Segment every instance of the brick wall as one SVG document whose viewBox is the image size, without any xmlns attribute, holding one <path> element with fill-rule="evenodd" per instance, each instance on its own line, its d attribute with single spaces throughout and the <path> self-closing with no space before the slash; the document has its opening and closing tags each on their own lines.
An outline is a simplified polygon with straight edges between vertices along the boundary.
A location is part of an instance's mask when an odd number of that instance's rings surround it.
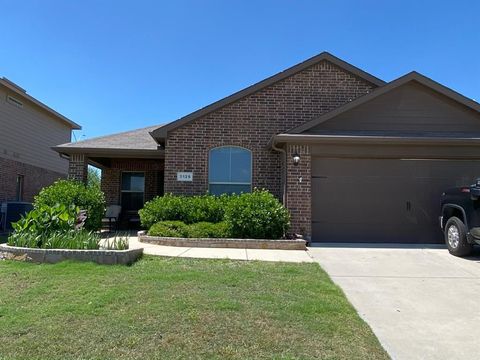
<svg viewBox="0 0 480 360">
<path fill-rule="evenodd" d="M 111 159 L 111 163 L 110 167 L 102 169 L 102 175 L 101 188 L 105 195 L 107 204 L 120 204 L 120 197 L 121 175 L 122 171 L 132 171 L 145 172 L 145 201 L 150 200 L 158 194 L 161 181 L 161 173 L 164 168 L 164 161 L 161 159 Z"/>
<path fill-rule="evenodd" d="M 291 216 L 291 226 L 290 233 L 303 235 L 308 241 L 311 236 L 311 157 L 309 145 L 287 145 L 286 151 L 287 155 L 286 168 L 287 166 L 286 205 L 290 212 Z M 294 165 L 293 160 L 294 155 L 300 156 L 300 161 L 298 165 Z"/>
<path fill-rule="evenodd" d="M 12 160 L 3 158 L 0 158 L 0 202 L 7 201 L 15 201 L 16 199 L 17 175 L 24 175 L 24 193 L 23 200 L 25 201 L 32 202 L 34 198 L 42 188 L 48 186 L 58 179 L 67 177 L 66 175 L 27 164 Z"/>
<path fill-rule="evenodd" d="M 69 161 L 68 178 L 74 180 L 80 181 L 86 184 L 88 173 L 88 165 L 86 156 L 82 154 L 71 154 Z"/>
<path fill-rule="evenodd" d="M 281 198 L 281 159 L 280 154 L 271 150 L 268 146 L 272 136 L 304 123 L 349 101 L 368 92 L 375 86 L 341 69 L 326 60 L 244 98 L 189 123 L 169 133 L 166 146 L 165 169 L 165 192 L 192 194 L 205 193 L 208 189 L 208 151 L 214 147 L 228 145 L 242 146 L 252 151 L 253 163 L 253 186 L 267 189 Z M 193 171 L 193 182 L 178 182 L 175 175 L 179 171 Z"/>
<path fill-rule="evenodd" d="M 169 133 L 166 146 L 165 163 L 165 192 L 188 194 L 200 194 L 208 191 L 208 152 L 212 147 L 231 145 L 241 146 L 251 150 L 253 163 L 252 186 L 260 188 L 266 188 L 281 199 L 282 195 L 282 155 L 270 149 L 269 143 L 273 135 L 287 131 L 369 92 L 376 86 L 345 71 L 327 61 L 323 61 L 313 66 L 244 98 L 193 121 Z M 307 237 L 311 237 L 310 154 L 308 147 L 287 148 L 288 155 L 286 167 L 288 172 L 287 185 L 286 204 L 292 216 L 292 225 L 291 232 L 301 234 Z M 193 171 L 193 182 L 178 182 L 175 175 L 179 171 Z M 302 159 L 298 167 L 293 167 L 291 159 L 294 150 L 299 152 Z M 302 182 L 297 181 L 301 175 Z"/>
</svg>

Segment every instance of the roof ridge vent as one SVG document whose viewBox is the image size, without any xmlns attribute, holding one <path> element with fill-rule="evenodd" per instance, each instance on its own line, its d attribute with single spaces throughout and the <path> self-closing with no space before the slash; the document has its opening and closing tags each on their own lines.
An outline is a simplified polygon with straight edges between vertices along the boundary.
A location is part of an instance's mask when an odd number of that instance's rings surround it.
<svg viewBox="0 0 480 360">
<path fill-rule="evenodd" d="M 6 78 L 7 77 L 2 77 L 2 80 L 9 84 L 11 86 L 24 93 L 28 92 L 27 91 L 12 81 Z"/>
</svg>

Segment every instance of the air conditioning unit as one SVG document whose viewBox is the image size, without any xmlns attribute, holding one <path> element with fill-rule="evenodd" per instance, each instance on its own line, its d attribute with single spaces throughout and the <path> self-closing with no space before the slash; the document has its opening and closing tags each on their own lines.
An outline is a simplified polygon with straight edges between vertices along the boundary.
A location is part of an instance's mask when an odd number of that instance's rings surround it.
<svg viewBox="0 0 480 360">
<path fill-rule="evenodd" d="M 4 231 L 8 231 L 12 230 L 11 223 L 18 221 L 21 217 L 21 215 L 24 215 L 33 209 L 33 204 L 26 202 L 3 202 L 0 207 L 0 230 Z"/>
</svg>

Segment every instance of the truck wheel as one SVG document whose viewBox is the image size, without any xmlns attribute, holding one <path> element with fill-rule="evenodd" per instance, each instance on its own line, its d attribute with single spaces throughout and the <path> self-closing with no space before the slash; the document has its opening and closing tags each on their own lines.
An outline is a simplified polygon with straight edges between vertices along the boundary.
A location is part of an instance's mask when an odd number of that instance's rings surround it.
<svg viewBox="0 0 480 360">
<path fill-rule="evenodd" d="M 448 218 L 445 228 L 445 241 L 449 251 L 451 255 L 460 256 L 465 256 L 470 254 L 473 249 L 473 245 L 467 242 L 465 225 L 459 218 L 455 217 Z"/>
</svg>

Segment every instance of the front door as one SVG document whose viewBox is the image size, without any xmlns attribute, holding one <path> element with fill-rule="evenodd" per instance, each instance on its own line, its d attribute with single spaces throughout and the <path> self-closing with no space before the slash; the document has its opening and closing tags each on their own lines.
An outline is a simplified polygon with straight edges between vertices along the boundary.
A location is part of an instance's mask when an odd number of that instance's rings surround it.
<svg viewBox="0 0 480 360">
<path fill-rule="evenodd" d="M 121 181 L 121 202 L 122 210 L 124 214 L 136 214 L 142 208 L 144 204 L 145 190 L 145 172 L 122 172 Z"/>
</svg>

